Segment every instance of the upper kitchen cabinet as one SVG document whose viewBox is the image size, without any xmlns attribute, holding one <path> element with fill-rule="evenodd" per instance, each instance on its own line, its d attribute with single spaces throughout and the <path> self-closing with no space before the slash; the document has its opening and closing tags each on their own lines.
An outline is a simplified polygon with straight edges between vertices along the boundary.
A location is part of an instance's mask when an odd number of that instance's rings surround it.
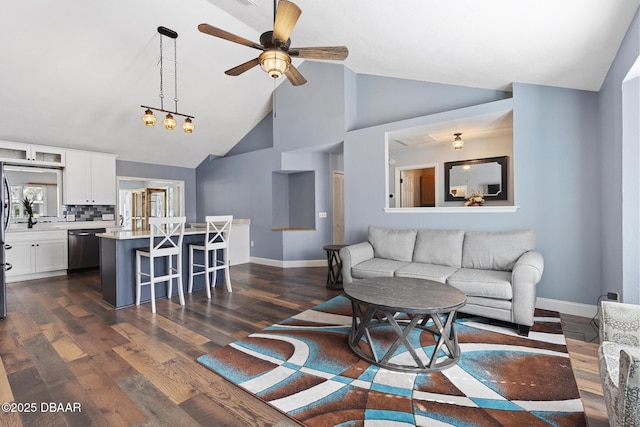
<svg viewBox="0 0 640 427">
<path fill-rule="evenodd" d="M 0 141 L 0 161 L 14 164 L 31 165 L 52 166 L 65 167 L 65 150 L 61 148 L 51 147 L 29 144 L 4 141 Z"/>
<path fill-rule="evenodd" d="M 63 175 L 63 200 L 65 205 L 116 205 L 116 155 L 73 150 L 66 150 L 66 164 Z"/>
</svg>

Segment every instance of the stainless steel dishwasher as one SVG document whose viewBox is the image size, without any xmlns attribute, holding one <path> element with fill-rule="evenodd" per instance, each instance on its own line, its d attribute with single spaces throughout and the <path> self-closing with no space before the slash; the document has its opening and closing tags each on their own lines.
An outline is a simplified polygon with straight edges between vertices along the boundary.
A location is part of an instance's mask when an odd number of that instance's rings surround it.
<svg viewBox="0 0 640 427">
<path fill-rule="evenodd" d="M 95 234 L 105 233 L 105 228 L 95 228 L 93 229 L 82 229 L 68 230 L 68 270 L 75 270 L 95 267 L 99 267 L 100 263 L 99 256 L 99 238 Z"/>
</svg>

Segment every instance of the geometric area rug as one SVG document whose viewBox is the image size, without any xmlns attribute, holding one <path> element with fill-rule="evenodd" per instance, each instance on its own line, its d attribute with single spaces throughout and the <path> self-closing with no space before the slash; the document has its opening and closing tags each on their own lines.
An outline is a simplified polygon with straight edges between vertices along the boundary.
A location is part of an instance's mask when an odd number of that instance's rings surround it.
<svg viewBox="0 0 640 427">
<path fill-rule="evenodd" d="M 371 364 L 359 358 L 350 348 L 347 340 L 351 325 L 351 302 L 341 294 L 326 302 L 254 334 L 197 358 L 198 362 L 284 413 L 308 426 L 575 426 L 586 426 L 584 412 L 573 374 L 558 313 L 537 309 L 535 322 L 528 337 L 518 336 L 513 327 L 479 317 L 458 318 L 456 327 L 462 356 L 456 364 L 441 371 L 424 374 L 391 371 Z M 427 349 L 432 343 L 420 336 L 408 339 L 413 345 Z M 414 334 L 431 335 L 415 329 Z"/>
</svg>

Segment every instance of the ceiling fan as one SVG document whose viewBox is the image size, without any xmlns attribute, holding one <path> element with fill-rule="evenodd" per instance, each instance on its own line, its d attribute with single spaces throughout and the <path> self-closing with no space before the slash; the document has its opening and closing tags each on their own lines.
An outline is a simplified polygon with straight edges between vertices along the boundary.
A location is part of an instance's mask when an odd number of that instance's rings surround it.
<svg viewBox="0 0 640 427">
<path fill-rule="evenodd" d="M 204 23 L 197 26 L 200 32 L 263 51 L 258 57 L 225 71 L 226 75 L 237 76 L 249 70 L 258 65 L 273 78 L 277 79 L 284 73 L 294 86 L 304 85 L 307 81 L 291 62 L 291 57 L 325 60 L 345 60 L 348 55 L 348 48 L 343 46 L 290 48 L 291 41 L 289 37 L 301 13 L 301 9 L 293 3 L 287 0 L 280 0 L 275 15 L 273 31 L 266 31 L 260 37 L 260 44 L 254 42 L 226 31 Z"/>
</svg>

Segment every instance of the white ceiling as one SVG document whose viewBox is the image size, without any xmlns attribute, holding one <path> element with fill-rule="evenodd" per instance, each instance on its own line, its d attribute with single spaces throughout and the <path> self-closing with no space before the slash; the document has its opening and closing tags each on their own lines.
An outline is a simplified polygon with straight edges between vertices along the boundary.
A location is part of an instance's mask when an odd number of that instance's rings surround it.
<svg viewBox="0 0 640 427">
<path fill-rule="evenodd" d="M 269 111 L 274 83 L 257 67 L 236 78 L 224 75 L 223 71 L 257 56 L 258 51 L 197 32 L 197 25 L 205 22 L 254 41 L 273 24 L 273 1 L 255 0 L 261 6 L 246 6 L 235 0 L 115 0 L 109 1 L 81 0 L 0 0 L 0 59 L 0 139 L 117 153 L 119 159 L 194 168 L 209 154 L 224 155 Z M 460 0 L 449 2 L 430 0 L 378 1 L 294 0 L 303 12 L 291 36 L 293 47 L 347 45 L 351 53 L 344 64 L 354 72 L 483 88 L 509 89 L 512 81 L 598 91 L 638 6 L 640 0 Z M 195 116 L 196 131 L 188 136 L 180 130 L 166 131 L 159 124 L 149 129 L 142 124 L 143 105 L 159 106 L 159 25 L 177 31 L 179 112 Z M 173 76 L 165 73 L 165 109 L 173 109 Z M 165 59 L 173 57 L 173 42 L 165 37 Z"/>
</svg>

